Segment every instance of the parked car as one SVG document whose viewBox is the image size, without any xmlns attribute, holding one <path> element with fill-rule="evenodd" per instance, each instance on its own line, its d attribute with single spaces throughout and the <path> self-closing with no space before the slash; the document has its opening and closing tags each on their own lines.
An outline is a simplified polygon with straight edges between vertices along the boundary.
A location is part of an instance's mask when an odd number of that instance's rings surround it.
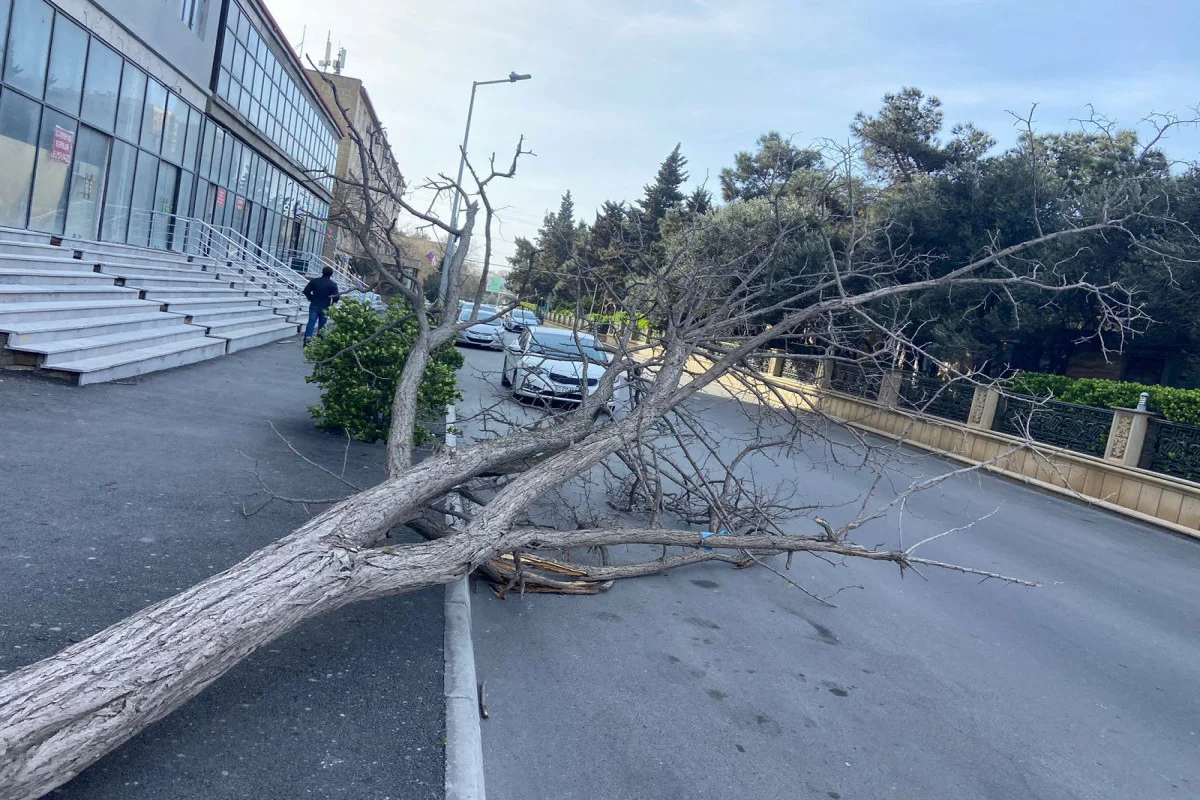
<svg viewBox="0 0 1200 800">
<path fill-rule="evenodd" d="M 610 358 L 592 335 L 554 328 L 532 326 L 524 329 L 519 337 L 506 343 L 501 385 L 511 389 L 514 397 L 581 404 L 585 393 L 590 394 L 594 392 Z"/>
<path fill-rule="evenodd" d="M 346 291 L 341 294 L 341 299 L 350 300 L 366 303 L 379 313 L 384 313 L 387 308 L 387 304 L 379 294 L 374 292 L 359 290 L 354 290 Z"/>
<path fill-rule="evenodd" d="M 502 333 L 504 329 L 501 320 L 496 317 L 498 310 L 494 306 L 481 306 L 475 324 L 459 330 L 456 337 L 456 343 L 484 347 L 491 349 L 500 350 L 504 348 Z M 464 307 L 460 306 L 458 322 L 462 323 L 469 322 L 472 316 L 473 306 L 469 304 Z"/>
<path fill-rule="evenodd" d="M 506 330 L 518 333 L 530 327 L 541 325 L 541 321 L 538 319 L 537 315 L 530 311 L 517 308 L 507 313 L 504 317 L 504 326 Z"/>
</svg>

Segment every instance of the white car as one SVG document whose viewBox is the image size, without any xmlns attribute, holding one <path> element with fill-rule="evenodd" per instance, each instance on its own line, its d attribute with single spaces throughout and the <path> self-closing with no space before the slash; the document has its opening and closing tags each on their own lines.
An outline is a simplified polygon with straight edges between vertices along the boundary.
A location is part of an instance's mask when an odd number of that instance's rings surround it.
<svg viewBox="0 0 1200 800">
<path fill-rule="evenodd" d="M 456 337 L 456 343 L 476 346 L 499 350 L 504 348 L 503 335 L 503 324 L 499 318 L 493 318 L 499 311 L 493 307 L 481 305 L 476 319 L 481 320 L 470 326 L 459 330 Z M 464 307 L 460 306 L 458 322 L 463 323 L 471 321 L 473 306 L 468 304 Z"/>
<path fill-rule="evenodd" d="M 608 353 L 600 348 L 593 336 L 561 329 L 536 326 L 526 328 L 515 341 L 511 341 L 506 345 L 501 385 L 512 389 L 513 397 L 581 404 L 586 389 L 587 394 L 594 393 L 610 359 Z"/>
<path fill-rule="evenodd" d="M 526 309 L 518 308 L 510 311 L 504 317 L 504 327 L 511 332 L 520 332 L 530 327 L 535 327 L 541 324 L 536 314 Z"/>
</svg>

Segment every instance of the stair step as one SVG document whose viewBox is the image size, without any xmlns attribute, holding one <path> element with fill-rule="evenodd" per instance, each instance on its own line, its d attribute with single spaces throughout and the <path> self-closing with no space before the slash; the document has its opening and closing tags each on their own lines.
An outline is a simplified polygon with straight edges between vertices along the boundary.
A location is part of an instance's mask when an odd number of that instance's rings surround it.
<svg viewBox="0 0 1200 800">
<path fill-rule="evenodd" d="M 107 356 L 88 358 L 56 364 L 51 371 L 55 373 L 69 373 L 79 385 L 96 383 L 126 378 L 214 358 L 226 353 L 227 341 L 203 336 L 196 339 L 188 339 Z"/>
<path fill-rule="evenodd" d="M 111 285 L 103 286 L 85 286 L 77 285 L 61 286 L 38 284 L 16 284 L 12 285 L 0 285 L 0 311 L 5 311 L 4 306 L 20 303 L 39 303 L 44 302 L 110 299 L 117 300 L 130 298 L 137 299 L 139 293 L 135 290 Z"/>
<path fill-rule="evenodd" d="M 29 256 L 0 253 L 0 268 L 11 269 L 32 270 L 93 272 L 93 267 L 90 262 L 73 259 L 70 252 L 55 248 L 46 248 L 51 251 L 57 251 L 58 254 Z"/>
<path fill-rule="evenodd" d="M 206 311 L 232 309 L 264 309 L 255 298 L 234 295 L 230 297 L 210 298 L 205 297 L 195 298 L 173 298 L 162 302 L 170 312 L 187 314 L 202 313 Z"/>
<path fill-rule="evenodd" d="M 115 277 L 86 271 L 72 270 L 29 269 L 0 267 L 0 284 L 9 285 L 68 285 L 100 285 L 115 286 Z"/>
<path fill-rule="evenodd" d="M 150 289 L 145 292 L 146 298 L 166 302 L 196 299 L 219 299 L 223 298 L 238 299 L 245 299 L 246 295 L 244 291 L 221 286 L 217 283 L 210 287 L 175 287 Z"/>
<path fill-rule="evenodd" d="M 227 332 L 209 335 L 228 340 L 228 352 L 232 353 L 296 336 L 299 330 L 297 325 L 284 322 L 261 325 L 232 332 Z"/>
<path fill-rule="evenodd" d="M 279 325 L 282 321 L 279 316 L 271 313 L 267 309 L 262 309 L 262 313 L 248 314 L 220 319 L 208 319 L 191 317 L 191 324 L 199 325 L 205 327 L 211 336 L 221 336 L 241 330 L 266 326 Z"/>
<path fill-rule="evenodd" d="M 184 290 L 199 289 L 236 289 L 240 291 L 245 291 L 239 287 L 235 287 L 231 281 L 223 281 L 211 276 L 206 276 L 202 273 L 195 273 L 196 277 L 180 276 L 181 277 L 133 275 L 123 276 L 125 286 L 146 290 L 167 291 L 173 293 Z M 117 277 L 116 273 L 110 273 L 105 267 L 105 273 Z"/>
<path fill-rule="evenodd" d="M 141 300 L 134 294 L 125 296 L 130 299 L 113 300 L 57 301 L 22 303 L 8 303 L 0 305 L 0 330 L 12 330 L 10 326 L 55 320 L 70 320 L 79 317 L 93 317 L 113 315 L 120 315 L 161 310 L 161 303 Z"/>
<path fill-rule="evenodd" d="M 26 345 L 106 335 L 136 330 L 148 330 L 173 326 L 185 321 L 183 315 L 152 311 L 140 313 L 93 316 L 10 323 L 6 328 L 9 332 L 8 347 L 19 349 Z"/>
<path fill-rule="evenodd" d="M 197 326 L 187 325 L 176 317 L 176 325 L 165 328 L 127 331 L 79 338 L 37 343 L 29 345 L 9 348 L 42 354 L 41 366 L 54 367 L 63 362 L 111 356 L 174 342 L 205 337 L 205 330 Z"/>
</svg>

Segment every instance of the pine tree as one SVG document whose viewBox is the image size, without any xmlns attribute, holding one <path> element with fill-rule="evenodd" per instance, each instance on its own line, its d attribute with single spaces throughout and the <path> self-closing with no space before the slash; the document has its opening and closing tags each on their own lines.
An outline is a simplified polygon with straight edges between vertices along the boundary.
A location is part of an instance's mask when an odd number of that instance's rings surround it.
<svg viewBox="0 0 1200 800">
<path fill-rule="evenodd" d="M 656 243 L 660 237 L 659 224 L 670 210 L 680 208 L 684 198 L 680 188 L 687 179 L 689 174 L 685 171 L 687 160 L 681 153 L 681 145 L 677 144 L 660 166 L 654 181 L 646 186 L 644 199 L 638 204 L 639 222 L 646 245 Z"/>
</svg>

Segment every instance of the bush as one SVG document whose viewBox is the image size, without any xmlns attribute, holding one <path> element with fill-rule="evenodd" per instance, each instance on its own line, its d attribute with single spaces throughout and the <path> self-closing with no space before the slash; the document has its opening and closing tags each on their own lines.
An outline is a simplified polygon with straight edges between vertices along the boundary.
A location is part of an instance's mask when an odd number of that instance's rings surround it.
<svg viewBox="0 0 1200 800">
<path fill-rule="evenodd" d="M 1100 379 L 1075 379 L 1064 376 L 1035 373 L 1020 373 L 1013 378 L 1002 383 L 1011 391 L 1036 397 L 1051 397 L 1066 402 L 1101 408 L 1135 408 L 1142 392 L 1150 394 L 1148 408 L 1170 421 L 1200 426 L 1200 390 L 1122 382 Z"/>
<path fill-rule="evenodd" d="M 319 426 L 340 428 L 359 441 L 371 442 L 386 439 L 391 421 L 391 406 L 395 388 L 417 330 L 416 321 L 398 322 L 411 312 L 407 304 L 396 300 L 383 316 L 363 302 L 344 301 L 332 307 L 328 313 L 332 326 L 327 326 L 322 336 L 315 337 L 305 349 L 306 359 L 313 364 L 313 372 L 305 381 L 318 384 L 322 390 L 320 404 L 309 408 Z M 463 365 L 463 357 L 451 344 L 434 353 L 419 390 L 417 423 L 413 441 L 419 446 L 433 439 L 427 424 L 441 421 L 448 406 L 462 395 L 457 391 L 456 370 Z M 394 324 L 394 328 L 349 352 L 337 354 Z"/>
</svg>

